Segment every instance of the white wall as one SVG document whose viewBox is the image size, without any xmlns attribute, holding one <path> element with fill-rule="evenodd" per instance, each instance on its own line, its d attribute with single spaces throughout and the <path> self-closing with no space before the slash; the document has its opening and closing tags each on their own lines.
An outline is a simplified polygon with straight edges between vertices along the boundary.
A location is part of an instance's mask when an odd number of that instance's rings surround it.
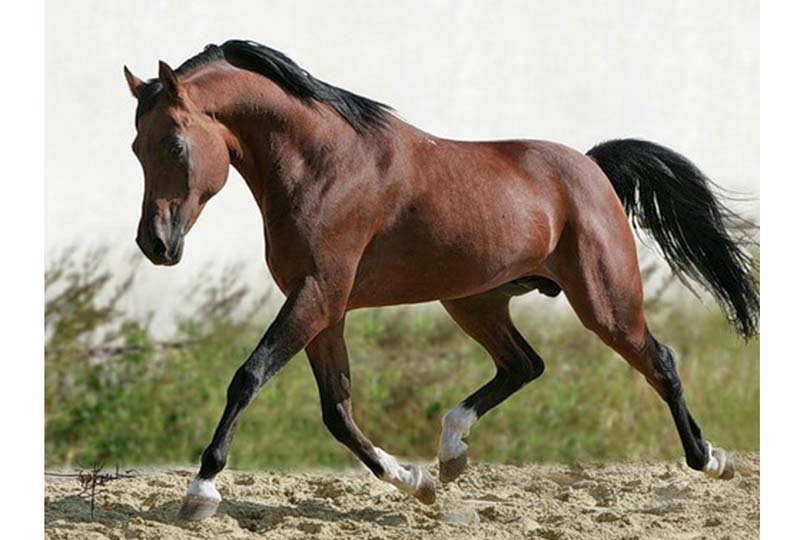
<svg viewBox="0 0 800 540">
<path fill-rule="evenodd" d="M 662 2 L 608 1 L 376 2 L 290 2 L 197 0 L 180 2 L 80 1 L 48 1 L 46 16 L 46 248 L 48 256 L 67 244 L 115 246 L 121 270 L 128 267 L 140 208 L 142 184 L 140 168 L 129 147 L 134 135 L 134 103 L 121 76 L 124 63 L 142 78 L 155 76 L 158 58 L 176 66 L 209 44 L 235 37 L 252 39 L 282 50 L 317 77 L 394 106 L 406 120 L 438 135 L 470 139 L 525 137 L 557 140 L 584 150 L 603 139 L 624 136 L 648 137 L 685 153 L 721 185 L 759 196 L 758 2 L 715 0 Z M 262 286 L 267 283 L 259 215 L 243 182 L 234 172 L 225 190 L 212 201 L 187 240 L 183 263 L 171 269 L 143 266 L 133 306 L 144 311 L 177 302 L 187 281 L 206 265 L 244 261 L 246 275 Z M 744 208 L 757 218 L 757 203 Z"/>
</svg>

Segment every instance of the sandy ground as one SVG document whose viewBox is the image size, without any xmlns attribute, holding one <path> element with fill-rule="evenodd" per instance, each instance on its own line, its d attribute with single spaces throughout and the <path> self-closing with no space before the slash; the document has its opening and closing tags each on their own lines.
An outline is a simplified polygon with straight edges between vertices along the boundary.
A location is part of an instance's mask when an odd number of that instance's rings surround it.
<svg viewBox="0 0 800 540">
<path fill-rule="evenodd" d="M 45 529 L 47 539 L 144 539 L 233 538 L 237 539 L 356 538 L 368 540 L 389 539 L 544 539 L 548 540 L 593 539 L 692 539 L 735 540 L 759 537 L 759 454 L 736 454 L 737 476 L 731 481 L 709 480 L 678 462 L 563 466 L 531 464 L 522 467 L 474 463 L 457 482 L 439 488 L 436 504 L 426 507 L 360 471 L 289 473 L 232 471 L 221 474 L 216 484 L 225 500 L 216 516 L 201 522 L 178 522 L 175 517 L 183 494 L 194 473 L 189 469 L 164 469 L 138 472 L 135 478 L 117 480 L 104 487 L 98 498 L 94 521 L 90 518 L 88 501 L 78 496 L 80 489 L 75 480 L 47 477 L 45 497 Z"/>
</svg>

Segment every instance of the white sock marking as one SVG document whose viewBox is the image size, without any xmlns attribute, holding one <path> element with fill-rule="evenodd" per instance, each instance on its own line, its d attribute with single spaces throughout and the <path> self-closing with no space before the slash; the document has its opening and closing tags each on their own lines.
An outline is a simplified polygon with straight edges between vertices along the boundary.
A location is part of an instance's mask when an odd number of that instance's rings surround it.
<svg viewBox="0 0 800 540">
<path fill-rule="evenodd" d="M 723 473 L 725 469 L 727 458 L 726 454 L 723 452 L 719 453 L 720 459 L 713 453 L 713 448 L 710 442 L 706 441 L 706 444 L 708 449 L 709 459 L 703 470 L 706 475 L 715 478 L 719 478 Z"/>
<path fill-rule="evenodd" d="M 382 448 L 374 447 L 379 461 L 384 471 L 381 479 L 392 484 L 406 493 L 413 494 L 417 491 L 421 480 L 421 473 L 419 469 L 415 467 L 408 468 L 400 465 L 394 457 L 381 449 Z"/>
<path fill-rule="evenodd" d="M 438 455 L 440 461 L 448 461 L 458 457 L 466 452 L 467 446 L 462 439 L 466 438 L 469 434 L 471 426 L 477 421 L 477 414 L 471 409 L 467 409 L 461 404 L 447 413 L 442 417 L 442 430 Z"/>
<path fill-rule="evenodd" d="M 217 501 L 221 501 L 221 496 L 215 487 L 213 480 L 207 479 L 195 478 L 190 485 L 187 494 L 193 496 L 199 496 L 209 498 Z"/>
</svg>

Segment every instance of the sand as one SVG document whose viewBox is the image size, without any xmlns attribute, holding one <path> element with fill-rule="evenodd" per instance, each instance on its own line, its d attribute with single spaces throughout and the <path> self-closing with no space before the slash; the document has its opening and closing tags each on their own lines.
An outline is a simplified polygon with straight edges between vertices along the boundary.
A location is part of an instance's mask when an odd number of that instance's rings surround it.
<svg viewBox="0 0 800 540">
<path fill-rule="evenodd" d="M 427 507 L 369 476 L 365 471 L 276 472 L 226 471 L 216 481 L 224 500 L 216 516 L 201 522 L 182 522 L 175 520 L 181 498 L 195 471 L 189 468 L 139 470 L 134 478 L 117 480 L 104 487 L 97 500 L 94 520 L 90 518 L 88 501 L 78 496 L 80 489 L 75 479 L 47 477 L 45 495 L 45 538 L 58 539 L 293 539 L 306 538 L 331 539 L 523 539 L 569 540 L 574 539 L 678 539 L 739 540 L 759 537 L 759 454 L 736 454 L 737 476 L 731 481 L 709 480 L 678 462 L 583 465 L 531 465 L 519 466 L 475 463 L 455 482 L 438 488 L 436 504 Z M 428 468 L 435 476 L 436 466 Z"/>
</svg>

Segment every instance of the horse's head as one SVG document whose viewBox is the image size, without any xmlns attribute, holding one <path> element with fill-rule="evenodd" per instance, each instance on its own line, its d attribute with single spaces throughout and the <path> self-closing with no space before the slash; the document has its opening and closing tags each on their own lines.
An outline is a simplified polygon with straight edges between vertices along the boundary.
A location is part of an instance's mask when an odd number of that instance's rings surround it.
<svg viewBox="0 0 800 540">
<path fill-rule="evenodd" d="M 146 83 L 124 68 L 125 77 L 132 93 L 138 99 L 137 118 L 137 133 L 132 148 L 143 168 L 145 185 L 141 215 L 136 240 L 137 244 L 150 261 L 159 265 L 173 265 L 180 261 L 185 235 L 195 222 L 207 201 L 223 187 L 227 178 L 230 161 L 230 134 L 225 126 L 198 108 L 190 99 L 188 90 L 168 65 L 162 62 L 159 66 L 159 77 Z"/>
</svg>

